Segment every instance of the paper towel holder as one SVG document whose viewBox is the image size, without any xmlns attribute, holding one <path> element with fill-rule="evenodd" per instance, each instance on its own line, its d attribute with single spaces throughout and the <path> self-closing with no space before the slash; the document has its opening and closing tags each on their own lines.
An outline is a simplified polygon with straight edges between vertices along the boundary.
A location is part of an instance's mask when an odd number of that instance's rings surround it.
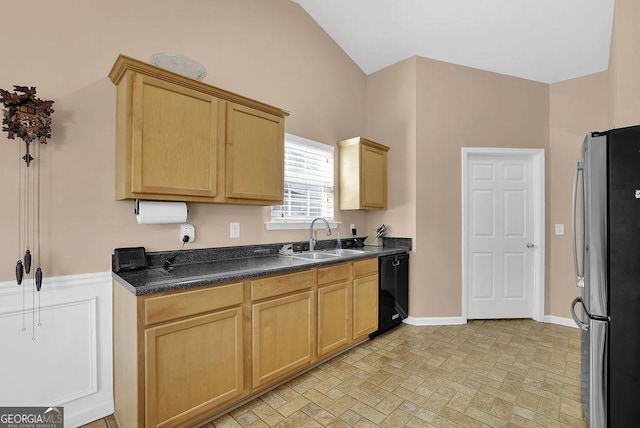
<svg viewBox="0 0 640 428">
<path fill-rule="evenodd" d="M 141 199 L 137 198 L 134 201 L 134 214 L 137 216 L 139 213 L 139 208 L 140 200 Z M 189 212 L 188 207 L 187 205 L 187 213 Z"/>
<path fill-rule="evenodd" d="M 134 214 L 137 216 L 139 213 L 139 203 L 140 201 L 137 197 L 134 201 Z"/>
</svg>

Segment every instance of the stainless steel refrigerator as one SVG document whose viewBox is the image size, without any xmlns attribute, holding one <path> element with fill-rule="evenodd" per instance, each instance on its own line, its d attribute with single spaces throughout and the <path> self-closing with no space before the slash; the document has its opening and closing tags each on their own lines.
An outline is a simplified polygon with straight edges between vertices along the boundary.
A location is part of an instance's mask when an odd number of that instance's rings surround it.
<svg viewBox="0 0 640 428">
<path fill-rule="evenodd" d="M 581 293 L 572 303 L 571 308 L 573 319 L 581 329 L 581 351 L 582 397 L 585 414 L 591 428 L 612 428 L 637 426 L 640 416 L 640 402 L 637 397 L 640 392 L 640 126 L 589 133 L 585 138 L 576 167 L 573 197 L 573 240 L 576 281 Z"/>
</svg>

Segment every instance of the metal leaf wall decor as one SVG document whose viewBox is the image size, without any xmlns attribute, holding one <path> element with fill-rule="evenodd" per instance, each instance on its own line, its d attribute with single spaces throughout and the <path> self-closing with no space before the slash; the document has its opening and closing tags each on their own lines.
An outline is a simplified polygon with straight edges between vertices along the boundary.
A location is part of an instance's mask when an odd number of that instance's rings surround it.
<svg viewBox="0 0 640 428">
<path fill-rule="evenodd" d="M 0 100 L 4 106 L 3 112 L 2 131 L 7 132 L 9 139 L 21 139 L 24 143 L 24 152 L 22 146 L 17 147 L 19 151 L 18 158 L 19 165 L 18 172 L 18 215 L 19 221 L 17 226 L 18 238 L 18 260 L 16 264 L 16 280 L 18 285 L 22 285 L 23 281 L 32 271 L 32 258 L 35 263 L 36 268 L 33 274 L 32 313 L 32 339 L 35 340 L 35 311 L 36 305 L 35 301 L 36 291 L 38 298 L 38 325 L 41 325 L 40 318 L 40 291 L 42 286 L 43 274 L 40 262 L 41 249 L 40 242 L 40 160 L 33 157 L 30 143 L 40 143 L 35 145 L 36 158 L 40 156 L 40 144 L 46 144 L 51 135 L 51 118 L 53 101 L 36 98 L 36 87 L 14 86 L 15 93 L 0 88 Z M 25 311 L 26 291 L 23 285 L 23 325 L 22 330 L 26 332 Z M 33 160 L 36 160 L 36 168 L 29 168 Z"/>
</svg>

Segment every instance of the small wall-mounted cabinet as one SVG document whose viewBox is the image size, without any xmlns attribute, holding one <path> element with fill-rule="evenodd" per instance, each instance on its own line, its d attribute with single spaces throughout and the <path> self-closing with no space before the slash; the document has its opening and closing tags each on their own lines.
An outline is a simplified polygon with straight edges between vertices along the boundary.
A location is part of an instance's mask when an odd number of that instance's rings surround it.
<svg viewBox="0 0 640 428">
<path fill-rule="evenodd" d="M 339 168 L 340 210 L 387 210 L 387 157 L 388 147 L 362 137 L 356 137 L 338 142 L 339 152 Z"/>
<path fill-rule="evenodd" d="M 267 205 L 281 203 L 283 195 L 284 118 L 289 114 L 279 109 L 165 70 L 120 54 L 108 76 L 117 87 L 116 118 L 116 199 L 144 199 Z"/>
</svg>

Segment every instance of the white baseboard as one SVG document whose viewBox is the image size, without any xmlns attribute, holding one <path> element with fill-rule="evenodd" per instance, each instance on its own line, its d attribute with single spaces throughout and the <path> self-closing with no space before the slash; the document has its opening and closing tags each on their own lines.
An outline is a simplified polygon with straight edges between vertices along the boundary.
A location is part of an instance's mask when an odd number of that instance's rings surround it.
<svg viewBox="0 0 640 428">
<path fill-rule="evenodd" d="M 461 317 L 419 317 L 419 318 L 408 316 L 403 322 L 410 325 L 419 326 L 428 326 L 451 325 L 459 325 L 466 324 L 466 320 Z"/>
<path fill-rule="evenodd" d="M 36 292 L 32 277 L 26 278 L 19 287 L 15 281 L 0 281 L 0 328 L 3 346 L 12 352 L 0 352 L 0 369 L 4 384 L 12 387 L 0 388 L 0 403 L 5 406 L 64 406 L 65 427 L 78 427 L 113 413 L 112 354 L 112 278 L 111 271 L 44 278 L 41 292 Z"/>
<path fill-rule="evenodd" d="M 65 427 L 78 427 L 108 416 L 114 413 L 114 402 L 112 398 L 109 398 L 101 403 L 92 403 L 91 407 L 73 412 L 67 412 L 67 406 L 64 413 L 65 421 L 64 420 Z"/>
<path fill-rule="evenodd" d="M 579 328 L 576 324 L 571 318 L 567 318 L 550 315 L 545 315 L 544 320 L 544 322 L 563 326 L 575 328 Z"/>
<path fill-rule="evenodd" d="M 462 325 L 468 322 L 462 317 L 414 317 L 408 316 L 403 322 L 410 325 L 419 326 L 429 326 L 452 325 Z M 566 318 L 550 315 L 544 315 L 544 322 L 574 328 L 578 328 L 574 321 L 570 318 Z"/>
</svg>

